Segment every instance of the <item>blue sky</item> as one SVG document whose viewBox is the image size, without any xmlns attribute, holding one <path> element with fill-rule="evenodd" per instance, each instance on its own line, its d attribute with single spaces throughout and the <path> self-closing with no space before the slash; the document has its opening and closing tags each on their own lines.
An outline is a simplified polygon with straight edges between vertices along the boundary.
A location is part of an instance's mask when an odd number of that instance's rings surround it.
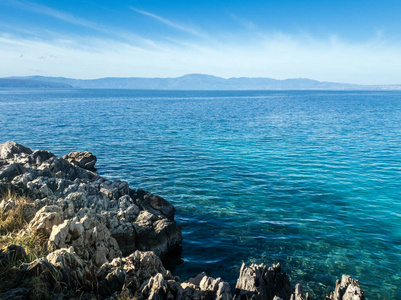
<svg viewBox="0 0 401 300">
<path fill-rule="evenodd" d="M 310 78 L 318 80 L 367 84 L 390 84 L 401 83 L 401 1 L 352 0 L 290 1 L 216 1 L 154 1 L 150 0 L 130 1 L 50 1 L 0 0 L 0 76 L 39 75 L 82 78 L 119 77 L 175 77 L 190 73 L 202 73 L 225 77 L 268 77 L 280 79 L 291 78 Z"/>
</svg>

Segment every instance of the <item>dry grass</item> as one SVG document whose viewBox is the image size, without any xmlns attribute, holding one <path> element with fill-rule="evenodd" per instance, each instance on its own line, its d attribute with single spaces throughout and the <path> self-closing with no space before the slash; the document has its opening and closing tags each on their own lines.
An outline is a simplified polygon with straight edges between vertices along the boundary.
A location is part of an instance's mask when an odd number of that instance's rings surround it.
<svg viewBox="0 0 401 300">
<path fill-rule="evenodd" d="M 8 192 L 8 193 L 0 197 L 0 201 L 5 200 L 13 199 L 15 201 L 15 205 L 10 210 L 6 211 L 4 209 L 0 209 L 0 235 L 14 234 L 21 230 L 26 228 L 30 220 L 34 215 L 33 206 L 29 198 Z"/>
<path fill-rule="evenodd" d="M 17 234 L 28 227 L 29 221 L 33 218 L 35 211 L 34 212 L 32 201 L 27 197 L 18 195 L 14 193 L 9 192 L 0 197 L 0 201 L 5 200 L 12 199 L 16 202 L 13 208 L 7 211 L 0 209 L 0 249 L 12 244 L 19 245 L 25 248 L 27 255 L 27 262 L 30 262 L 37 258 L 45 256 L 48 252 L 45 245 L 47 238 L 34 232 L 23 235 Z"/>
<path fill-rule="evenodd" d="M 0 249 L 4 248 L 12 244 L 24 247 L 27 255 L 23 260 L 16 260 L 4 265 L 0 265 L 0 278 L 3 278 L 7 280 L 0 280 L 0 294 L 10 288 L 14 283 L 21 263 L 29 263 L 36 259 L 47 255 L 48 252 L 44 244 L 46 240 L 34 233 L 19 235 L 18 233 L 28 227 L 29 221 L 34 217 L 34 210 L 30 199 L 10 192 L 0 196 L 0 201 L 12 199 L 15 201 L 15 205 L 7 211 L 0 209 Z M 35 284 L 39 291 L 43 289 L 40 285 Z"/>
</svg>

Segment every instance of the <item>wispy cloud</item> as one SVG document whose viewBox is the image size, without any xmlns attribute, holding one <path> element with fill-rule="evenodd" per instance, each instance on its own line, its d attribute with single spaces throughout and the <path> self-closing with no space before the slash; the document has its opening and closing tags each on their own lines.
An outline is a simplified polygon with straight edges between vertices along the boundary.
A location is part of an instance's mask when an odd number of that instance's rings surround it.
<svg viewBox="0 0 401 300">
<path fill-rule="evenodd" d="M 162 17 L 158 15 L 142 10 L 132 7 L 130 7 L 130 9 L 145 16 L 147 16 L 156 20 L 168 26 L 179 30 L 183 32 L 187 33 L 200 37 L 206 37 L 206 35 L 200 31 L 193 28 L 189 26 L 177 23 L 170 20 Z"/>
<path fill-rule="evenodd" d="M 229 15 L 236 23 L 245 28 L 250 30 L 254 30 L 258 29 L 258 26 L 256 24 L 251 21 L 239 17 L 235 14 L 231 13 Z"/>
<path fill-rule="evenodd" d="M 75 16 L 52 8 L 47 6 L 35 3 L 29 1 L 19 0 L 0 0 L 0 2 L 25 10 L 31 11 L 39 14 L 48 16 L 68 23 L 74 25 L 79 26 L 99 32 L 109 36 L 125 40 L 126 41 L 133 41 L 152 47 L 156 47 L 156 43 L 148 38 L 144 38 L 138 34 L 121 29 L 111 28 L 113 27 L 107 26 L 107 27 L 94 22 L 89 21 L 85 19 L 81 18 Z"/>
<path fill-rule="evenodd" d="M 101 29 L 96 25 L 96 24 L 80 18 L 74 16 L 64 12 L 59 11 L 43 5 L 28 1 L 16 0 L 4 0 L 3 3 L 17 7 L 21 9 L 28 10 L 40 14 L 45 15 L 67 22 L 71 24 L 77 25 L 97 30 Z"/>
</svg>

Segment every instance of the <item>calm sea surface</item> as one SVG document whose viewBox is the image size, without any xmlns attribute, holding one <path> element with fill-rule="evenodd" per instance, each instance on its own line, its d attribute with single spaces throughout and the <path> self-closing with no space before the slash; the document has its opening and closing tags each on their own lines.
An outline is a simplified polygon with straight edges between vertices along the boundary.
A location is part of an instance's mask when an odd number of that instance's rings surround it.
<svg viewBox="0 0 401 300">
<path fill-rule="evenodd" d="M 184 238 L 182 258 L 184 262 L 174 271 L 184 279 L 204 271 L 211 276 L 219 276 L 234 285 L 242 262 L 270 264 L 280 262 L 294 284 L 299 281 L 319 299 L 334 288 L 335 279 L 345 274 L 358 278 L 369 299 L 400 299 L 401 291 L 401 92 L 327 92 L 321 91 L 289 92 L 195 92 L 108 90 L 0 90 L 0 143 L 12 140 L 34 149 L 47 149 L 59 156 L 77 150 L 88 150 L 98 156 L 98 172 L 105 178 L 127 180 L 132 188 L 140 188 L 161 195 L 177 208 L 177 221 L 182 225 Z"/>
</svg>

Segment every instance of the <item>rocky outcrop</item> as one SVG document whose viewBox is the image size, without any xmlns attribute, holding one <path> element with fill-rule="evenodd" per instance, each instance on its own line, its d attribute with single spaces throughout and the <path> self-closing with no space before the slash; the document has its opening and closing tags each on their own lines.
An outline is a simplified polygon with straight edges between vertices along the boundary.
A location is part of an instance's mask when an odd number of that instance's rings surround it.
<svg viewBox="0 0 401 300">
<path fill-rule="evenodd" d="M 124 293 L 131 295 L 135 293 L 139 294 L 140 299 L 216 299 L 226 300 L 232 299 L 229 285 L 227 282 L 223 282 L 220 278 L 216 279 L 209 277 L 204 273 L 200 274 L 186 282 L 180 283 L 179 278 L 172 276 L 171 272 L 165 270 L 160 259 L 152 252 L 145 252 L 138 251 L 125 258 L 119 258 L 105 264 L 99 269 L 97 277 L 100 284 L 102 294 L 118 296 L 118 292 L 124 287 Z"/>
<path fill-rule="evenodd" d="M 33 152 L 28 148 L 13 142 L 8 142 L 0 146 L 0 192 L 13 191 L 27 196 L 33 200 L 36 215 L 29 224 L 28 231 L 34 231 L 45 236 L 50 236 L 49 247 L 54 250 L 60 248 L 72 246 L 77 255 L 84 259 L 88 259 L 99 265 L 121 255 L 121 250 L 124 255 L 128 255 L 136 250 L 153 251 L 158 255 L 163 255 L 178 245 L 182 240 L 181 229 L 174 220 L 174 207 L 163 198 L 141 190 L 136 191 L 129 188 L 128 183 L 121 181 L 109 181 L 93 172 L 97 158 L 89 152 L 73 152 L 61 158 L 57 157 L 48 151 L 38 150 Z M 13 205 L 12 200 L 0 204 L 7 209 L 12 209 Z"/>
<path fill-rule="evenodd" d="M 0 144 L 0 159 L 8 159 L 12 158 L 17 155 L 22 154 L 30 155 L 32 152 L 30 149 L 26 147 L 11 141 L 9 141 L 4 144 Z"/>
<path fill-rule="evenodd" d="M 68 285 L 76 287 L 90 289 L 95 282 L 94 266 L 86 261 L 83 260 L 74 252 L 73 247 L 56 250 L 46 256 L 47 261 L 66 274 L 66 278 L 68 278 Z"/>
<path fill-rule="evenodd" d="M 258 265 L 254 264 L 248 267 L 244 264 L 243 264 L 240 271 L 240 275 L 236 285 L 235 299 L 273 300 L 275 296 L 284 300 L 290 300 L 291 296 L 294 292 L 294 290 L 286 274 L 281 272 L 281 266 L 278 264 L 268 267 L 263 264 Z"/>
<path fill-rule="evenodd" d="M 336 285 L 335 289 L 331 294 L 330 296 L 325 298 L 325 300 L 364 300 L 365 298 L 363 291 L 361 290 L 359 285 L 359 281 L 351 278 L 351 277 L 347 275 L 343 275 L 341 279 L 336 281 Z"/>
<path fill-rule="evenodd" d="M 101 290 L 101 294 L 106 295 L 110 295 L 121 290 L 124 287 L 133 291 L 138 291 L 144 283 L 157 274 L 161 274 L 163 278 L 167 276 L 167 271 L 165 270 L 159 257 L 152 252 L 146 252 L 136 251 L 129 256 L 124 258 L 115 258 L 111 263 L 106 263 L 100 267 L 97 273 L 98 282 L 99 282 Z"/>
</svg>

